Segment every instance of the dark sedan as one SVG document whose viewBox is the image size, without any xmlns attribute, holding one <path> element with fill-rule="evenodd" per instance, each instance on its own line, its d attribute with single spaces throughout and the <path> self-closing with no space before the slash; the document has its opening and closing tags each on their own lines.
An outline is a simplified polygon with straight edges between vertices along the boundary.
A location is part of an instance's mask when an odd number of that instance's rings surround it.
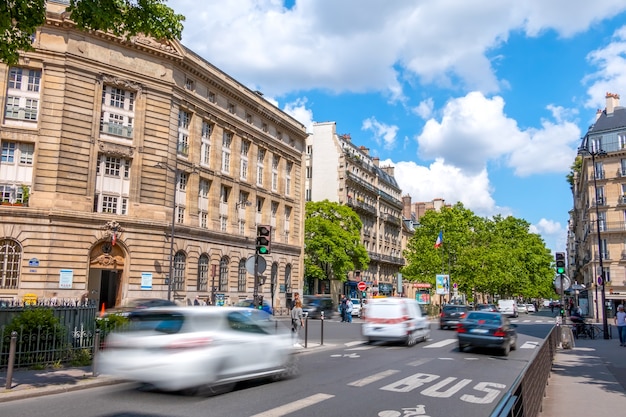
<svg viewBox="0 0 626 417">
<path fill-rule="evenodd" d="M 444 305 L 440 317 L 440 329 L 445 329 L 450 327 L 455 328 L 459 322 L 463 319 L 470 309 L 468 305 L 454 305 Z"/>
<path fill-rule="evenodd" d="M 473 311 L 468 313 L 466 317 L 457 325 L 457 332 L 459 347 L 459 351 L 463 352 L 465 348 L 472 347 L 476 347 L 495 348 L 500 349 L 504 356 L 508 356 L 509 352 L 516 349 L 517 337 L 516 325 L 509 322 L 509 319 L 500 313 L 481 311 Z"/>
</svg>

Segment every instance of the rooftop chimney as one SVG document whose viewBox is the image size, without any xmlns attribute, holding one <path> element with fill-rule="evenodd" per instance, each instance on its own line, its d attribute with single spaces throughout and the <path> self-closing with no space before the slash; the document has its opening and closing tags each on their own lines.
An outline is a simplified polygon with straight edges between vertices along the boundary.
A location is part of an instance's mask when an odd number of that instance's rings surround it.
<svg viewBox="0 0 626 417">
<path fill-rule="evenodd" d="M 596 120 L 595 118 L 596 122 L 600 117 L 602 113 L 602 110 L 598 109 L 596 113 Z"/>
<path fill-rule="evenodd" d="M 612 93 L 608 93 L 607 91 L 606 96 L 606 113 L 607 115 L 611 115 L 613 114 L 616 107 L 619 107 L 619 100 L 620 96 L 618 94 Z"/>
<path fill-rule="evenodd" d="M 372 159 L 373 163 L 377 168 L 379 165 L 380 158 L 378 157 L 374 157 Z"/>
</svg>

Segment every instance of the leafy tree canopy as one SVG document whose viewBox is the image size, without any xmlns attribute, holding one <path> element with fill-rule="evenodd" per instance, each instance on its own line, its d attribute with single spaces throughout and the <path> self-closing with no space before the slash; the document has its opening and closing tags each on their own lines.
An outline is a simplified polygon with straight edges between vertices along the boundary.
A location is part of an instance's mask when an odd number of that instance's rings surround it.
<svg viewBox="0 0 626 417">
<path fill-rule="evenodd" d="M 360 240 L 360 231 L 362 227 L 362 222 L 356 213 L 349 207 L 326 200 L 319 202 L 306 202 L 305 239 L 305 276 L 314 278 L 346 280 L 349 271 L 366 268 L 369 262 L 367 252 Z"/>
<path fill-rule="evenodd" d="M 530 225 L 527 221 L 511 217 L 495 216 L 489 219 L 479 217 L 459 203 L 449 208 L 443 208 L 440 212 L 429 211 L 422 217 L 414 235 L 408 243 L 404 254 L 407 260 L 407 264 L 402 271 L 404 279 L 434 284 L 436 274 L 449 274 L 452 282 L 456 283 L 460 292 L 464 293 L 473 300 L 473 294 L 480 293 L 498 295 L 503 298 L 521 296 L 528 298 L 555 296 L 552 281 L 554 277 L 551 254 L 538 234 L 530 233 Z M 443 231 L 443 245 L 435 249 L 434 244 L 440 231 Z"/>
<path fill-rule="evenodd" d="M 182 34 L 184 17 L 165 5 L 166 0 L 71 0 L 67 10 L 77 27 L 83 30 L 99 30 L 109 32 L 127 39 L 140 33 L 159 40 L 166 39 L 180 39 Z M 9 0 L 0 2 L 0 60 L 10 65 L 18 62 L 19 51 L 27 51 L 32 49 L 32 37 L 35 33 L 37 28 L 45 24 L 46 10 L 46 0 Z"/>
</svg>

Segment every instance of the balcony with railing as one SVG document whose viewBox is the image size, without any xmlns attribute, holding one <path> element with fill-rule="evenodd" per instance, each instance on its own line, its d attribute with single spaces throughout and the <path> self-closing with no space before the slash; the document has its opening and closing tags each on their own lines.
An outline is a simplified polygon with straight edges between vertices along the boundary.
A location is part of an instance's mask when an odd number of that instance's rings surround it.
<svg viewBox="0 0 626 417">
<path fill-rule="evenodd" d="M 115 123 L 111 123 L 103 122 L 101 125 L 101 133 L 128 138 L 133 138 L 133 126 L 127 126 Z"/>
<path fill-rule="evenodd" d="M 375 215 L 377 212 L 376 208 L 368 204 L 353 198 L 349 197 L 347 200 L 346 204 L 351 207 L 362 210 L 368 213 Z"/>
<path fill-rule="evenodd" d="M 603 170 L 594 170 L 594 172 L 592 174 L 591 179 L 600 180 L 602 180 L 606 179 L 605 171 Z"/>
<path fill-rule="evenodd" d="M 8 119 L 18 120 L 32 122 L 36 122 L 37 120 L 38 111 L 37 108 L 27 108 L 11 105 L 6 105 L 5 112 L 5 117 Z"/>
</svg>

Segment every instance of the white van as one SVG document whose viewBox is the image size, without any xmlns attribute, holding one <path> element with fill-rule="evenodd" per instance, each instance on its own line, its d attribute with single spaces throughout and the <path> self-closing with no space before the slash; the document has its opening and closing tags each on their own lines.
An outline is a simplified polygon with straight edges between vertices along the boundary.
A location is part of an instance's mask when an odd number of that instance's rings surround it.
<svg viewBox="0 0 626 417">
<path fill-rule="evenodd" d="M 390 297 L 386 298 L 379 298 L 369 299 L 361 311 L 361 317 L 364 321 L 362 325 L 362 334 L 367 343 L 371 343 L 377 341 L 400 341 L 404 343 L 408 346 L 412 346 L 419 341 L 426 341 L 430 336 L 430 325 L 427 318 L 423 315 L 420 307 L 416 300 L 407 298 Z"/>
<path fill-rule="evenodd" d="M 511 299 L 505 300 L 498 300 L 498 308 L 499 312 L 506 316 L 511 317 L 517 318 L 519 314 L 517 305 L 516 301 Z"/>
</svg>

